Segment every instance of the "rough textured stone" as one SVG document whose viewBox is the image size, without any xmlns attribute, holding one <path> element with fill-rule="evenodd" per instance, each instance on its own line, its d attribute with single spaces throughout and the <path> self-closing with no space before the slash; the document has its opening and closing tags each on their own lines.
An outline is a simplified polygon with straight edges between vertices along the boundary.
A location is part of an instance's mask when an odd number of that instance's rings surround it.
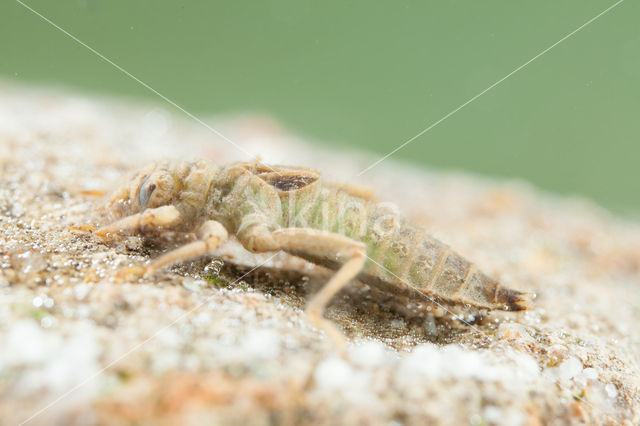
<svg viewBox="0 0 640 426">
<path fill-rule="evenodd" d="M 327 314 L 343 328 L 351 341 L 346 359 L 340 358 L 331 343 L 301 315 L 307 296 L 326 280 L 328 272 L 280 254 L 257 271 L 246 273 L 266 257 L 249 255 L 232 243 L 213 256 L 170 268 L 153 278 L 133 283 L 117 282 L 115 275 L 126 266 L 141 264 L 163 250 L 130 236 L 110 245 L 89 236 L 69 233 L 69 226 L 100 221 L 101 194 L 110 191 L 126 173 L 150 161 L 168 157 L 204 157 L 221 163 L 247 157 L 201 125 L 158 108 L 1 85 L 0 91 L 0 419 L 10 425 L 29 419 L 29 424 L 177 424 L 426 424 L 576 424 L 585 423 L 636 424 L 640 422 L 639 378 L 640 234 L 639 224 L 619 219 L 585 201 L 548 196 L 521 183 L 492 181 L 468 175 L 422 171 L 387 160 L 358 180 L 353 177 L 373 159 L 360 154 L 314 147 L 280 129 L 278 125 L 265 117 L 242 117 L 211 121 L 211 125 L 265 162 L 311 165 L 323 171 L 328 180 L 364 183 L 373 188 L 381 200 L 394 203 L 409 217 L 511 287 L 537 292 L 532 311 L 521 313 L 493 313 L 484 318 L 472 318 L 408 306 L 406 302 L 383 297 L 356 283 L 337 297 Z"/>
</svg>

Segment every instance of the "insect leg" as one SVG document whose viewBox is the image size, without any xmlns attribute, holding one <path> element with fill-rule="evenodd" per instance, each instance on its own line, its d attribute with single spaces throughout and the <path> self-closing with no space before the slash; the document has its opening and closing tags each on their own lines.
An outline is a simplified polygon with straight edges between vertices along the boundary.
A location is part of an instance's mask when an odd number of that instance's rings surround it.
<svg viewBox="0 0 640 426">
<path fill-rule="evenodd" d="M 104 237 L 108 234 L 115 234 L 123 231 L 140 229 L 144 227 L 151 227 L 174 226 L 180 223 L 182 217 L 176 207 L 170 205 L 146 210 L 140 213 L 125 217 L 95 231 L 96 235 Z"/>
<path fill-rule="evenodd" d="M 271 234 L 282 250 L 295 254 L 307 252 L 317 256 L 335 256 L 346 261 L 309 303 L 306 310 L 311 322 L 317 327 L 325 331 L 328 336 L 337 343 L 343 353 L 345 344 L 344 335 L 329 321 L 322 317 L 322 313 L 332 297 L 348 284 L 362 269 L 366 261 L 365 246 L 361 243 L 341 235 L 333 233 L 303 228 L 288 228 L 275 231 Z"/>
<path fill-rule="evenodd" d="M 133 266 L 126 268 L 119 272 L 116 276 L 116 281 L 128 281 L 151 275 L 160 269 L 164 267 L 180 261 L 194 258 L 202 255 L 216 248 L 226 240 L 227 236 L 227 231 L 220 223 L 211 220 L 202 224 L 196 232 L 198 240 L 187 244 L 164 254 L 157 258 L 146 266 Z"/>
<path fill-rule="evenodd" d="M 221 245 L 227 238 L 228 234 L 225 228 L 219 222 L 210 220 L 203 223 L 199 228 L 196 233 L 198 240 L 190 243 L 166 253 L 153 261 L 145 269 L 145 274 L 151 274 L 164 267 L 177 262 L 194 258 L 205 254 L 210 251 L 215 249 Z"/>
</svg>

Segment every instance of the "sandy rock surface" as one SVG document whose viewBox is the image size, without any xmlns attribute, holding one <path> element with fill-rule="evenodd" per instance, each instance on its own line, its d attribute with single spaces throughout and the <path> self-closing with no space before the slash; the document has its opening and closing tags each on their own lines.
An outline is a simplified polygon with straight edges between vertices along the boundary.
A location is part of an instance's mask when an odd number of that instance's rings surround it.
<svg viewBox="0 0 640 426">
<path fill-rule="evenodd" d="M 0 423 L 9 424 L 337 424 L 407 425 L 438 424 L 505 425 L 572 424 L 640 424 L 640 226 L 617 218 L 585 201 L 552 197 L 520 183 L 498 182 L 461 174 L 426 172 L 387 160 L 358 179 L 354 176 L 375 159 L 356 153 L 314 147 L 284 131 L 270 119 L 254 116 L 207 121 L 211 126 L 242 147 L 246 154 L 202 125 L 157 107 L 140 106 L 1 85 L 0 90 Z M 129 282 L 116 278 L 125 267 L 143 264 L 167 248 L 149 245 L 134 235 L 109 242 L 90 235 L 68 232 L 71 225 L 104 223 L 99 211 L 105 195 L 135 169 L 158 158 L 203 158 L 222 163 L 259 155 L 266 162 L 312 166 L 322 171 L 327 179 L 371 186 L 381 201 L 395 204 L 401 212 L 511 287 L 537 293 L 532 310 L 521 313 L 492 313 L 484 317 L 414 305 L 376 294 L 358 283 L 336 297 L 326 315 L 343 328 L 350 341 L 346 358 L 341 358 L 330 340 L 308 322 L 302 313 L 307 299 L 326 279 L 329 272 L 281 254 L 274 257 L 248 255 L 232 241 L 212 256 L 171 267 L 152 278 Z"/>
</svg>

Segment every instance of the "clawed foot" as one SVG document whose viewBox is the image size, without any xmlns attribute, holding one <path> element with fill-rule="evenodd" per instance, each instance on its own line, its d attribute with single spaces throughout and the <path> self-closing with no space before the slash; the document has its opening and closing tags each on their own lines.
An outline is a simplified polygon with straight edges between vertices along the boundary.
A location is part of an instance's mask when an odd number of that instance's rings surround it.
<svg viewBox="0 0 640 426">
<path fill-rule="evenodd" d="M 99 228 L 95 226 L 87 224 L 82 224 L 80 225 L 73 226 L 69 228 L 69 232 L 77 234 L 89 234 L 98 236 L 102 238 L 108 238 L 114 234 L 109 230 L 105 228 Z"/>
<path fill-rule="evenodd" d="M 117 283 L 136 281 L 144 277 L 150 276 L 154 272 L 145 266 L 130 266 L 125 268 L 124 268 L 115 274 L 114 279 Z"/>
<path fill-rule="evenodd" d="M 343 359 L 347 359 L 347 340 L 344 334 L 335 324 L 321 316 L 320 312 L 312 308 L 313 309 L 308 309 L 306 313 L 310 321 L 315 327 L 324 332 L 334 345 L 338 353 Z"/>
<path fill-rule="evenodd" d="M 83 224 L 79 225 L 73 226 L 69 228 L 69 232 L 81 234 L 85 234 L 88 233 L 92 234 L 100 228 L 97 227 L 92 225 L 86 224 Z"/>
</svg>

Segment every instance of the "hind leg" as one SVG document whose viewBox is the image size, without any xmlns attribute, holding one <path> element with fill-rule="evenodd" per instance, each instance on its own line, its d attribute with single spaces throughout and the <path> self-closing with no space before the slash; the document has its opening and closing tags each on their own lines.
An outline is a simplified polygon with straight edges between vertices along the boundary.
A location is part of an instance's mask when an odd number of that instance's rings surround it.
<svg viewBox="0 0 640 426">
<path fill-rule="evenodd" d="M 366 260 L 365 245 L 339 234 L 304 228 L 286 228 L 269 233 L 256 233 L 254 239 L 248 238 L 252 251 L 263 251 L 260 249 L 273 250 L 274 246 L 286 252 L 296 255 L 307 253 L 316 257 L 337 257 L 344 262 L 334 275 L 312 299 L 308 304 L 306 312 L 311 323 L 326 333 L 339 347 L 344 355 L 345 341 L 344 336 L 333 323 L 323 318 L 322 315 L 327 305 L 335 294 L 343 288 L 361 272 Z"/>
</svg>

